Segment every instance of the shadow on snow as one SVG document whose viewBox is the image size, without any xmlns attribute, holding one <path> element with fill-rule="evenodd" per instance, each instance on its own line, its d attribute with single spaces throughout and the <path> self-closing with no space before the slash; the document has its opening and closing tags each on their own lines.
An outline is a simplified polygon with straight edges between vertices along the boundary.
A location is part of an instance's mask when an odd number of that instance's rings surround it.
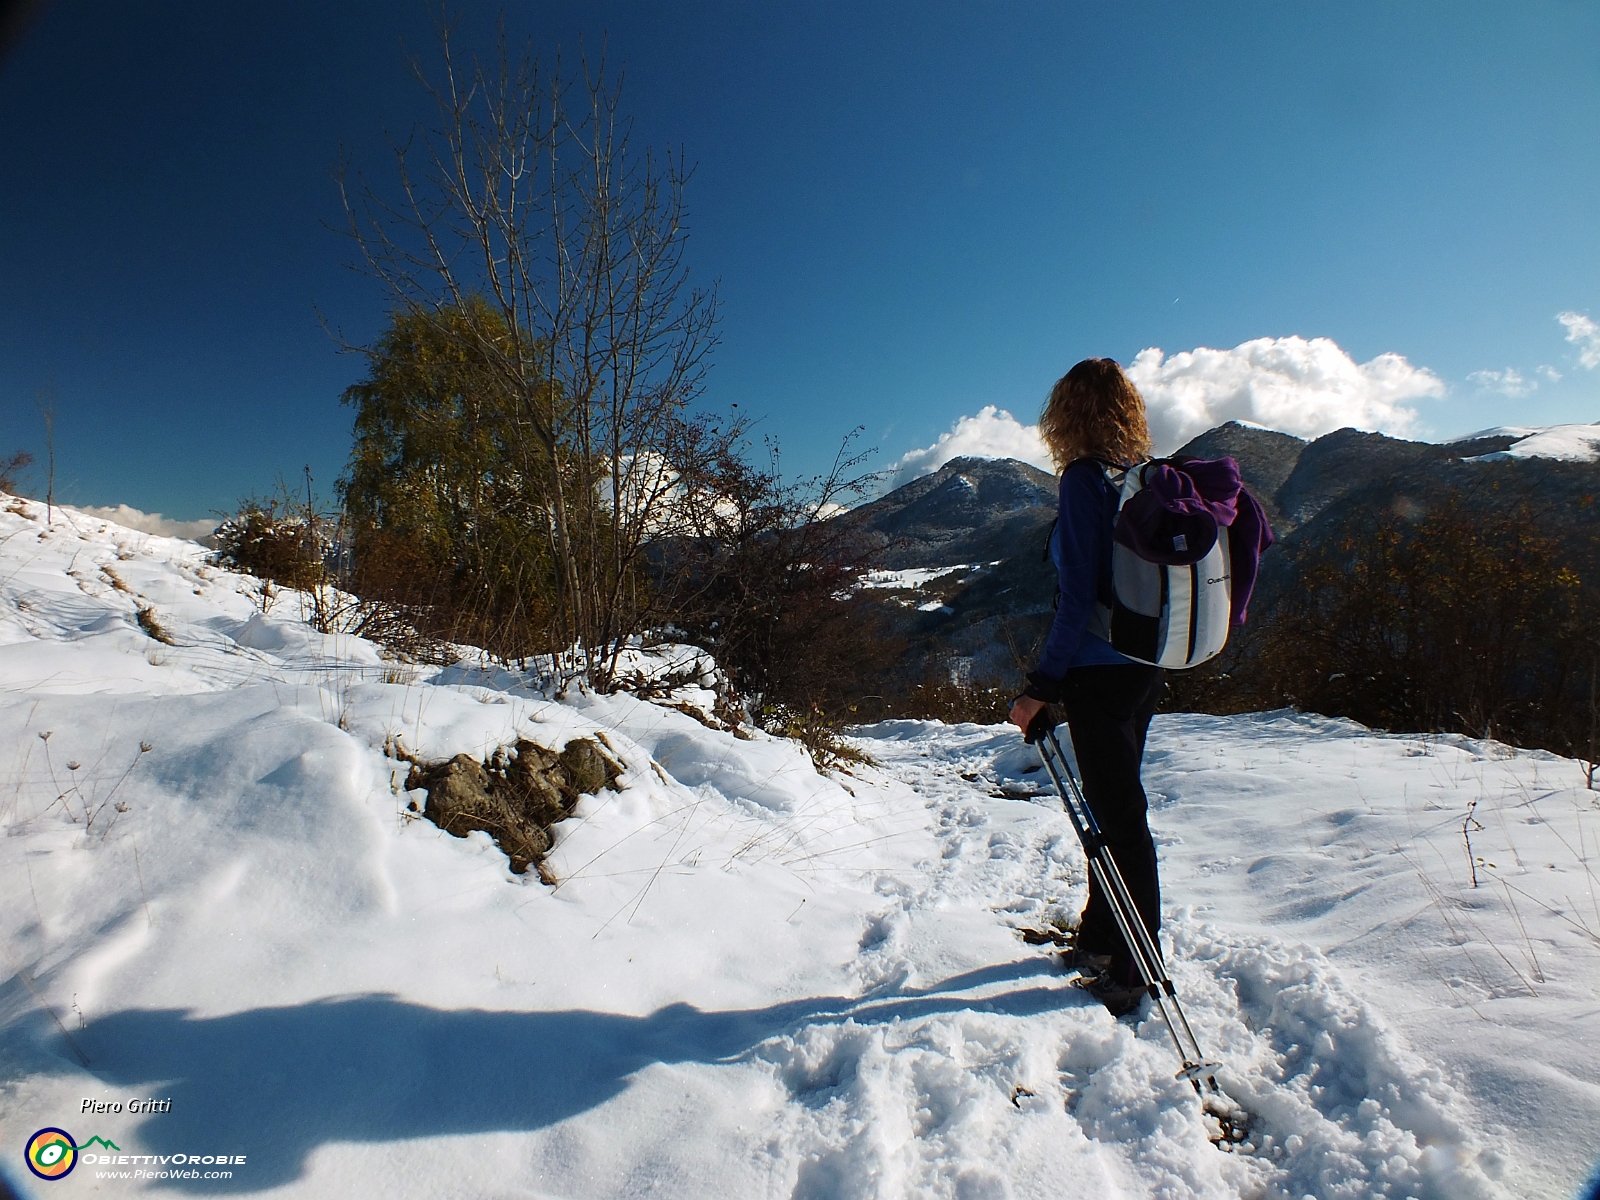
<svg viewBox="0 0 1600 1200">
<path fill-rule="evenodd" d="M 371 1142 L 543 1128 L 601 1105 L 626 1089 L 629 1076 L 653 1064 L 738 1062 L 765 1040 L 817 1024 L 878 1024 L 964 1010 L 1024 1016 L 1093 1002 L 1061 986 L 1032 986 L 980 998 L 948 994 L 1056 971 L 1044 958 L 978 969 L 925 989 L 905 989 L 860 999 L 810 998 L 753 1010 L 703 1011 L 681 1002 L 640 1017 L 585 1010 L 533 1011 L 440 1010 L 383 995 L 362 995 L 201 1019 L 179 1010 L 126 1010 L 102 1017 L 75 1037 L 91 1061 L 90 1072 L 120 1093 L 172 1098 L 171 1112 L 146 1119 L 136 1137 L 142 1153 L 248 1154 L 248 1164 L 230 1180 L 168 1181 L 190 1191 L 257 1191 L 299 1178 L 309 1153 L 327 1142 Z M 72 1057 L 58 1036 L 51 1041 L 63 1059 Z"/>
</svg>

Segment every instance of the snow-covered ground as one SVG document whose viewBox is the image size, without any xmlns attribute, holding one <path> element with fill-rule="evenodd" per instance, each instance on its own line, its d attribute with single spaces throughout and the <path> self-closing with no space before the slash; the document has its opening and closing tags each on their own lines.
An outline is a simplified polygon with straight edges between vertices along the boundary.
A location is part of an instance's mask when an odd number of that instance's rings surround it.
<svg viewBox="0 0 1600 1200">
<path fill-rule="evenodd" d="M 1163 862 L 1170 965 L 1198 1034 L 1230 1092 L 1256 1115 L 1248 1153 L 1211 1146 L 1156 1018 L 1113 1020 L 1017 932 L 1062 922 L 1082 904 L 1083 860 L 1033 756 L 1006 728 L 893 721 L 857 731 L 878 766 L 821 776 L 791 743 L 711 728 L 686 711 L 708 698 L 695 683 L 664 701 L 538 693 L 515 672 L 393 663 L 359 638 L 314 634 L 288 594 L 263 615 L 256 582 L 205 565 L 202 549 L 66 512 L 46 529 L 42 506 L 10 501 L 0 525 L 0 1173 L 24 1195 L 213 1192 L 342 1197 L 1418 1197 L 1569 1197 L 1591 1166 L 1600 1118 L 1600 811 L 1575 762 L 1462 739 L 1378 736 L 1349 723 L 1287 713 L 1157 719 L 1146 770 Z M 553 888 L 516 874 L 485 834 L 453 839 L 411 812 L 402 752 L 434 760 L 531 739 L 556 749 L 579 735 L 600 738 L 624 767 L 620 790 L 586 798 L 556 832 Z M 84 1147 L 70 1177 L 46 1184 L 27 1173 L 20 1147 L 51 1125 Z M 175 1155 L 240 1156 L 190 1179 L 97 1178 L 103 1171 L 173 1171 Z M 103 1165 L 97 1138 L 151 1162 Z M 685 676 L 686 653 L 636 656 Z M 169 1111 L 132 1112 L 131 1098 L 171 1101 Z"/>
<path fill-rule="evenodd" d="M 996 562 L 964 564 L 930 568 L 911 568 L 894 570 L 878 569 L 865 572 L 860 578 L 857 586 L 869 589 L 890 589 L 906 594 L 890 597 L 894 602 L 926 612 L 952 611 L 939 595 L 925 601 L 921 598 L 923 593 L 936 585 L 966 585 L 1000 563 Z"/>
<path fill-rule="evenodd" d="M 877 569 L 864 572 L 858 586 L 873 589 L 919 590 L 931 583 L 959 572 L 969 572 L 967 579 L 974 578 L 985 570 L 997 566 L 998 562 L 972 564 L 957 564 L 948 566 L 928 568 L 910 568 L 894 570 Z"/>
</svg>

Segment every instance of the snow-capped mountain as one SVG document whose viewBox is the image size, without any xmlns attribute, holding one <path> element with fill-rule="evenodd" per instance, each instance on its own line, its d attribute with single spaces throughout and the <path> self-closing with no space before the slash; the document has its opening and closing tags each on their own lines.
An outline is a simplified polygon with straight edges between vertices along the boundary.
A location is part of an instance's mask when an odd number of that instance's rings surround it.
<svg viewBox="0 0 1600 1200">
<path fill-rule="evenodd" d="M 853 509 L 844 519 L 861 528 L 878 548 L 883 567 L 893 569 L 986 562 L 1015 555 L 1018 544 L 1038 533 L 1053 519 L 1056 505 L 1056 481 L 1051 475 L 1015 459 L 952 458 L 935 472 L 914 480 L 876 500 Z"/>
<path fill-rule="evenodd" d="M 1477 441 L 1506 438 L 1514 439 L 1506 449 L 1486 452 L 1482 457 L 1486 460 L 1505 458 L 1543 458 L 1576 462 L 1590 462 L 1600 459 L 1600 423 L 1588 424 L 1570 424 L 1546 427 L 1499 427 L 1466 436 L 1458 441 Z"/>
</svg>

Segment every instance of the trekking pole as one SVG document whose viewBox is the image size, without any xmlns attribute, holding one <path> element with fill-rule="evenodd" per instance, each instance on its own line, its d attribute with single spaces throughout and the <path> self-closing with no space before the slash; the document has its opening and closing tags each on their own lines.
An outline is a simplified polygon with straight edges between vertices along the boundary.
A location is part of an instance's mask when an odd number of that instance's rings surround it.
<svg viewBox="0 0 1600 1200">
<path fill-rule="evenodd" d="M 1059 742 L 1053 724 L 1046 722 L 1028 730 L 1028 740 L 1037 742 L 1043 760 L 1083 848 L 1092 877 L 1106 900 L 1118 929 L 1133 958 L 1141 980 L 1166 1025 L 1182 1065 L 1175 1078 L 1187 1079 L 1202 1098 L 1204 1110 L 1219 1121 L 1223 1142 L 1242 1142 L 1246 1134 L 1246 1115 L 1223 1092 L 1213 1076 L 1220 1063 L 1206 1060 L 1179 1001 L 1157 945 L 1141 918 Z"/>
</svg>

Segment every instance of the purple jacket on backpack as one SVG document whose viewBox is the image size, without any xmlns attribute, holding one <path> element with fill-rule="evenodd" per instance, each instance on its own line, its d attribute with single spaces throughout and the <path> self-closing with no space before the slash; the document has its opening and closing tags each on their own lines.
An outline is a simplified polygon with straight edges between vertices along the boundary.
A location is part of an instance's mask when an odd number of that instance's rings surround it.
<svg viewBox="0 0 1600 1200">
<path fill-rule="evenodd" d="M 1230 456 L 1212 460 L 1190 459 L 1152 463 L 1144 468 L 1143 488 L 1122 507 L 1113 529 L 1113 539 L 1148 561 L 1173 565 L 1197 562 L 1209 552 L 1223 527 L 1228 531 L 1231 566 L 1230 624 L 1243 625 L 1258 573 L 1261 553 L 1274 543 L 1274 536 L 1260 503 L 1243 487 L 1237 462 Z"/>
</svg>

